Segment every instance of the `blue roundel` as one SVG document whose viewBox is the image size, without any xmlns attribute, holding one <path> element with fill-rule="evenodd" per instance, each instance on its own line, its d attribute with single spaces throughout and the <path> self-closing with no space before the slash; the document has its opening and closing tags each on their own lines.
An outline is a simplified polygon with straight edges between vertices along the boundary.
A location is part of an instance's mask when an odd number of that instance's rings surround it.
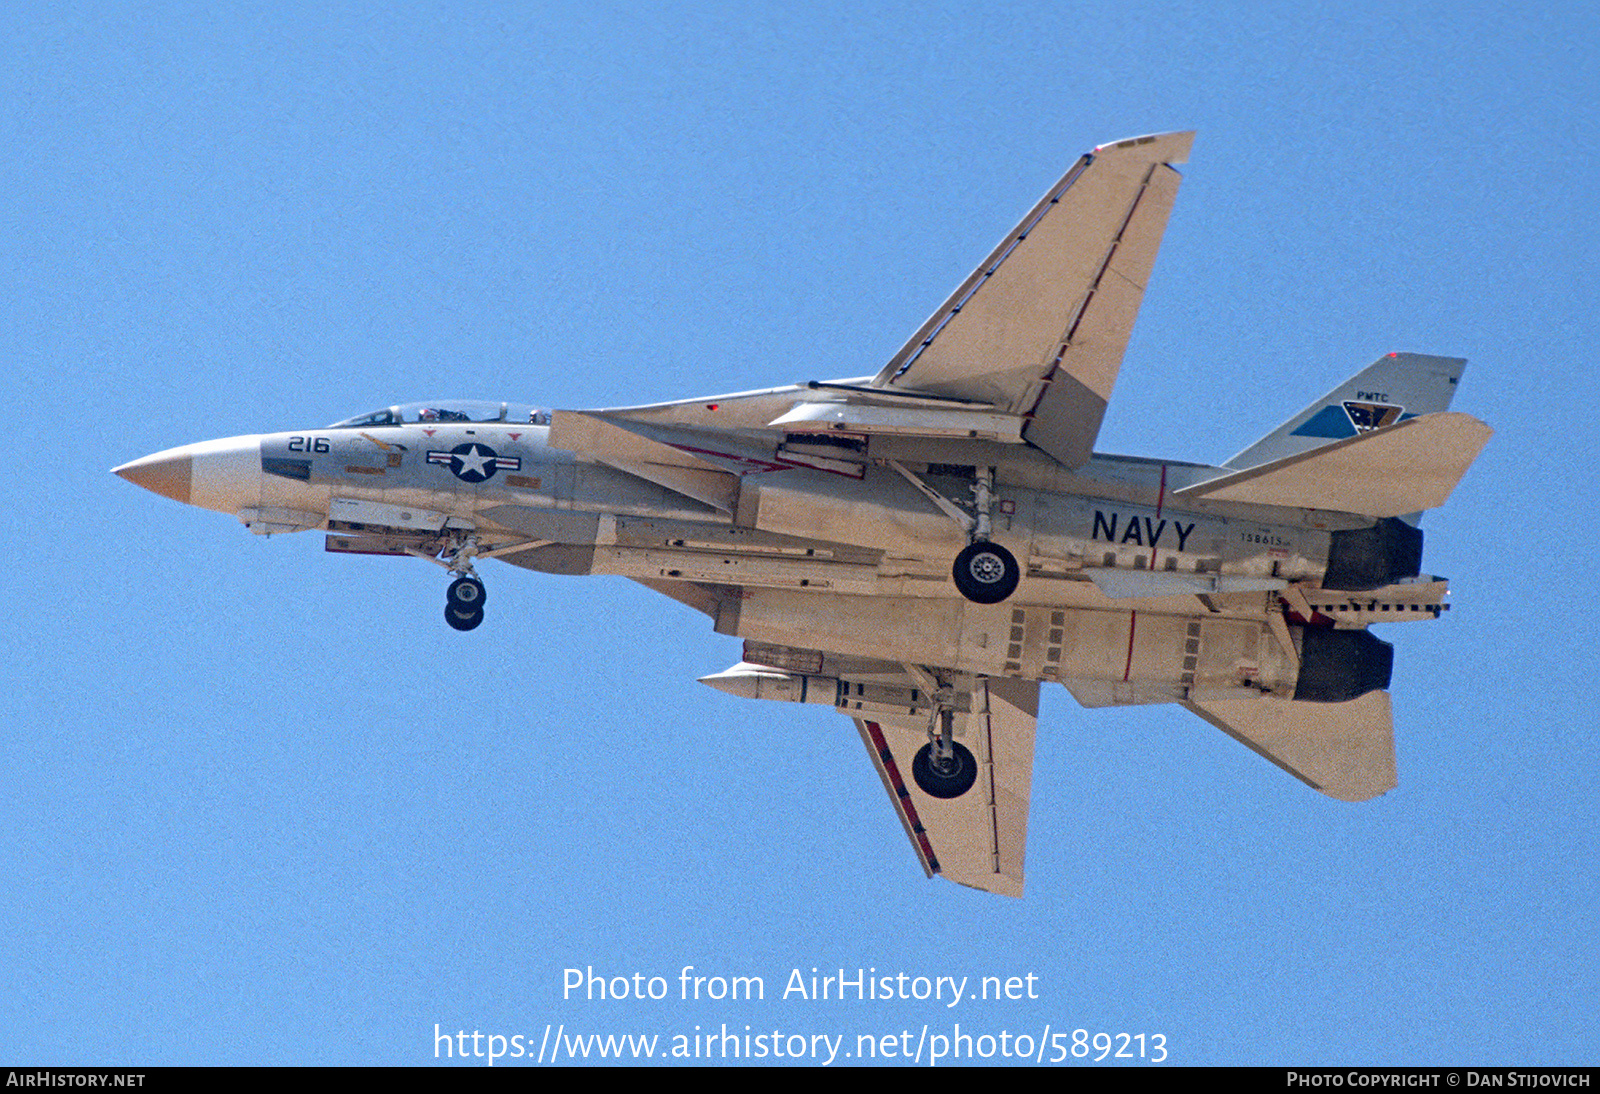
<svg viewBox="0 0 1600 1094">
<path fill-rule="evenodd" d="M 480 483 L 492 477 L 498 469 L 520 470 L 520 457 L 500 457 L 489 446 L 476 442 L 468 442 L 456 446 L 448 451 L 432 450 L 427 453 L 428 464 L 447 466 L 457 478 L 470 484 Z"/>
</svg>

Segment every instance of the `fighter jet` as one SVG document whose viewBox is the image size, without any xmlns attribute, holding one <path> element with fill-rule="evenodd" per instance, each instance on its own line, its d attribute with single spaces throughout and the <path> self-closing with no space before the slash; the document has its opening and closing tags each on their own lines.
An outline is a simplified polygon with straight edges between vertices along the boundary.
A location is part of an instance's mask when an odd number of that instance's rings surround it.
<svg viewBox="0 0 1600 1094">
<path fill-rule="evenodd" d="M 1448 411 L 1464 360 L 1391 352 L 1222 464 L 1098 454 L 1093 448 L 1191 146 L 1192 132 L 1119 140 L 1082 156 L 876 374 L 611 410 L 553 411 L 518 403 L 441 401 L 390 406 L 321 428 L 229 438 L 167 450 L 115 468 L 118 475 L 175 500 L 235 515 L 255 534 L 321 530 L 328 551 L 428 559 L 448 571 L 447 625 L 464 632 L 480 626 L 487 596 L 476 566 L 489 558 L 550 574 L 621 574 L 703 613 L 717 633 L 744 639 L 740 662 L 701 681 L 734 696 L 830 706 L 852 719 L 923 871 L 982 889 L 1021 896 L 1040 683 L 1061 683 L 1085 707 L 1175 702 L 1325 795 L 1360 802 L 1396 786 L 1390 694 L 1392 647 L 1371 633 L 1370 624 L 1435 619 L 1448 607 L 1446 580 L 1422 573 L 1421 512 L 1443 504 L 1492 432 L 1474 417 Z"/>
</svg>

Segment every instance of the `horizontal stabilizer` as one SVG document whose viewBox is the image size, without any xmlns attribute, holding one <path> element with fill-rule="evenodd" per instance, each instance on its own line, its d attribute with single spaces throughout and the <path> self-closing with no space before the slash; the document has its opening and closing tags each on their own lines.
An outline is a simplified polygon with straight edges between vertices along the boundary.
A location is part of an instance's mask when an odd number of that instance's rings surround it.
<svg viewBox="0 0 1600 1094">
<path fill-rule="evenodd" d="M 1305 702 L 1264 695 L 1254 699 L 1184 702 L 1186 708 L 1319 792 L 1339 800 L 1354 802 L 1369 800 L 1397 786 L 1390 697 L 1387 691 L 1372 691 L 1354 700 L 1338 703 Z"/>
<path fill-rule="evenodd" d="M 1430 414 L 1183 488 L 1173 495 L 1184 501 L 1205 500 L 1327 510 L 1390 518 L 1441 506 L 1494 432 L 1486 424 L 1462 412 Z"/>
</svg>

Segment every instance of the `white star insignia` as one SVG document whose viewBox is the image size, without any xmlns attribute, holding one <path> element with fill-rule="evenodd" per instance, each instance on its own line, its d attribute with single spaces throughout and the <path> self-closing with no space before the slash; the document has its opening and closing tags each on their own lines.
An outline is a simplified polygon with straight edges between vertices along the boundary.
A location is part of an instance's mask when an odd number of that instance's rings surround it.
<svg viewBox="0 0 1600 1094">
<path fill-rule="evenodd" d="M 494 457 L 483 453 L 477 445 L 472 445 L 467 453 L 457 453 L 453 455 L 461 462 L 461 473 L 469 472 L 481 476 L 487 476 L 486 465 L 493 461 Z"/>
</svg>

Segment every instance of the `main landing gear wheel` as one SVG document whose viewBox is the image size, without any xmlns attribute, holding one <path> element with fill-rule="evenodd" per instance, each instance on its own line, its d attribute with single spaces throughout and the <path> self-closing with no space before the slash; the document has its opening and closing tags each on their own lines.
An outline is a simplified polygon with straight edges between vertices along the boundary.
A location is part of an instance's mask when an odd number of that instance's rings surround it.
<svg viewBox="0 0 1600 1094">
<path fill-rule="evenodd" d="M 943 799 L 954 799 L 964 794 L 974 785 L 977 775 L 977 763 L 972 753 L 960 743 L 951 742 L 952 756 L 948 761 L 941 762 L 935 758 L 933 743 L 926 744 L 916 753 L 912 765 L 912 776 L 921 790 L 932 797 Z"/>
<path fill-rule="evenodd" d="M 981 540 L 969 545 L 958 554 L 953 565 L 952 576 L 957 588 L 966 599 L 981 604 L 992 604 L 1002 602 L 1014 592 L 1020 582 L 1020 568 L 1014 556 L 1004 547 L 991 541 Z"/>
<path fill-rule="evenodd" d="M 450 607 L 466 611 L 476 609 L 480 614 L 486 599 L 486 591 L 482 583 L 471 577 L 460 577 L 450 585 L 447 595 Z"/>
<path fill-rule="evenodd" d="M 459 608 L 450 604 L 445 611 L 445 617 L 448 624 L 454 629 L 461 631 L 469 631 L 476 628 L 482 621 L 484 614 L 481 608 Z"/>
</svg>

